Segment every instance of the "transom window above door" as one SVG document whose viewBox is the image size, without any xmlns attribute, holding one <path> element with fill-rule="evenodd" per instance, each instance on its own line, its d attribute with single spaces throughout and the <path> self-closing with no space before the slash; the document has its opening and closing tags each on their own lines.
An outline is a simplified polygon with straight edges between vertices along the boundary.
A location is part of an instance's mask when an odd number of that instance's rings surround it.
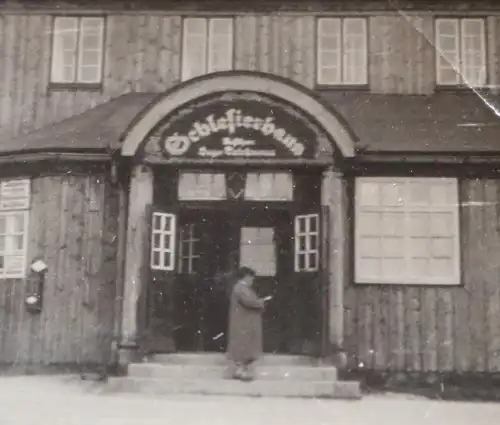
<svg viewBox="0 0 500 425">
<path fill-rule="evenodd" d="M 203 201 L 228 200 L 271 201 L 281 202 L 286 201 L 293 201 L 294 183 L 293 174 L 289 172 L 259 172 L 241 173 L 231 172 L 225 173 L 185 172 L 180 172 L 178 182 L 178 199 L 181 201 Z"/>
<path fill-rule="evenodd" d="M 356 86 L 368 84 L 367 37 L 367 24 L 365 18 L 319 18 L 317 25 L 317 85 L 352 85 Z"/>
<path fill-rule="evenodd" d="M 100 84 L 102 80 L 104 33 L 104 18 L 100 17 L 54 17 L 53 29 L 52 57 L 51 72 L 51 84 L 68 84 L 91 85 Z"/>
<path fill-rule="evenodd" d="M 187 80 L 208 73 L 233 69 L 233 18 L 185 18 L 183 24 L 182 74 L 182 80 Z"/>
<path fill-rule="evenodd" d="M 436 74 L 437 84 L 443 86 L 470 86 L 474 87 L 487 85 L 486 32 L 485 19 L 477 18 L 458 19 L 454 18 L 436 19 Z"/>
</svg>

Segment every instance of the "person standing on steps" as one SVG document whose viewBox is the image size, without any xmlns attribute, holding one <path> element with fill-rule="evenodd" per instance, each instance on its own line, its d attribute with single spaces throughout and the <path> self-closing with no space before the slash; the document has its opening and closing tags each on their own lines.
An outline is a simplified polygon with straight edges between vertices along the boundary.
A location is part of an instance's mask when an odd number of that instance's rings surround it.
<svg viewBox="0 0 500 425">
<path fill-rule="evenodd" d="M 230 300 L 227 357 L 230 363 L 231 378 L 249 381 L 254 380 L 253 365 L 258 359 L 262 353 L 262 314 L 266 303 L 271 297 L 259 298 L 253 288 L 253 285 L 256 273 L 253 269 L 246 267 L 241 267 L 237 273 L 237 281 L 232 290 Z"/>
</svg>

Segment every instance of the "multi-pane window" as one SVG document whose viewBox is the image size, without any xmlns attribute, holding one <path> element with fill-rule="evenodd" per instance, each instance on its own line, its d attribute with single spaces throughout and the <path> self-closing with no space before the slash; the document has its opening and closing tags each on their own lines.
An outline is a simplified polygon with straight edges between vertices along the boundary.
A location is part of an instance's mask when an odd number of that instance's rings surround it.
<svg viewBox="0 0 500 425">
<path fill-rule="evenodd" d="M 233 65 L 233 18 L 184 18 L 183 33 L 182 68 L 182 79 L 187 80 L 207 73 L 232 69 Z"/>
<path fill-rule="evenodd" d="M 176 230 L 176 216 L 173 214 L 157 212 L 153 213 L 152 222 L 151 261 L 151 269 L 155 270 L 170 271 L 174 270 L 175 264 L 175 252 Z"/>
<path fill-rule="evenodd" d="M 178 272 L 182 274 L 194 274 L 197 270 L 197 262 L 200 257 L 199 250 L 199 246 L 200 238 L 196 231 L 197 230 L 195 224 L 190 223 L 179 228 L 179 245 L 178 268 Z"/>
<path fill-rule="evenodd" d="M 485 23 L 484 19 L 472 18 L 463 19 L 447 18 L 445 19 L 436 19 L 436 52 L 437 56 L 436 61 L 437 84 L 444 86 L 455 86 L 460 85 L 473 86 L 482 86 L 487 84 L 486 49 L 486 38 Z"/>
<path fill-rule="evenodd" d="M 317 83 L 321 85 L 365 85 L 368 83 L 367 60 L 367 27 L 365 18 L 320 18 L 318 22 L 317 45 Z"/>
<path fill-rule="evenodd" d="M 29 212 L 30 190 L 30 179 L 20 179 L 18 180 L 2 181 L 0 184 L 0 278 L 23 278 L 26 272 L 28 224 Z"/>
<path fill-rule="evenodd" d="M 72 84 L 97 84 L 101 82 L 102 78 L 104 31 L 104 18 L 98 17 L 54 17 L 51 77 L 51 83 Z"/>
<path fill-rule="evenodd" d="M 355 211 L 355 279 L 357 283 L 422 284 L 454 285 L 460 283 L 459 216 L 457 179 L 437 178 L 358 178 L 356 182 Z"/>
<path fill-rule="evenodd" d="M 295 244 L 295 259 L 294 263 L 296 272 L 306 272 L 317 271 L 319 267 L 320 244 L 319 221 L 319 215 L 317 214 L 295 216 L 294 246 Z"/>
</svg>

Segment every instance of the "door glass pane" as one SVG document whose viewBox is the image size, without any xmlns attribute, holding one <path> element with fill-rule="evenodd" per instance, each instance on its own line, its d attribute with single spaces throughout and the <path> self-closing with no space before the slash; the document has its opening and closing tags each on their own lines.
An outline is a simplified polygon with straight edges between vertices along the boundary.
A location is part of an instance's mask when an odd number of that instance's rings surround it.
<svg viewBox="0 0 500 425">
<path fill-rule="evenodd" d="M 306 236 L 298 236 L 298 249 L 301 253 L 302 252 L 306 251 Z"/>
<path fill-rule="evenodd" d="M 240 252 L 240 265 L 249 267 L 255 270 L 258 276 L 276 276 L 276 253 L 274 239 L 274 228 L 270 227 L 244 227 L 241 229 Z"/>
<path fill-rule="evenodd" d="M 171 239 L 172 239 L 170 235 L 164 235 L 163 238 L 163 249 L 167 250 L 171 250 Z"/>
<path fill-rule="evenodd" d="M 318 266 L 318 257 L 317 253 L 310 253 L 309 256 L 309 260 L 308 269 L 311 270 L 316 270 Z"/>
<path fill-rule="evenodd" d="M 157 267 L 160 266 L 160 252 L 158 251 L 153 251 L 152 259 L 152 263 L 153 267 Z"/>
<path fill-rule="evenodd" d="M 156 233 L 154 234 L 153 235 L 153 249 L 156 249 L 160 247 L 161 235 L 157 233 Z"/>
</svg>

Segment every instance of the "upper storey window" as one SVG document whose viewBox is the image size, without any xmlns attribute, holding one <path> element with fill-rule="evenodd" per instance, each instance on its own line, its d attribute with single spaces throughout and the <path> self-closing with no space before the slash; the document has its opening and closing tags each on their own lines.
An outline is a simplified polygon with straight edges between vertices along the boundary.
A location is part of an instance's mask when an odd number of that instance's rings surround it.
<svg viewBox="0 0 500 425">
<path fill-rule="evenodd" d="M 486 58 L 486 40 L 485 23 L 484 19 L 472 18 L 463 19 L 447 18 L 445 19 L 436 19 L 436 48 L 437 84 L 443 86 L 459 86 L 463 85 L 472 87 L 483 86 L 487 84 Z"/>
<path fill-rule="evenodd" d="M 187 80 L 207 73 L 232 69 L 233 65 L 233 18 L 187 18 L 184 20 L 183 31 L 182 70 L 182 79 Z"/>
<path fill-rule="evenodd" d="M 104 31 L 104 18 L 98 17 L 55 17 L 53 27 L 53 42 L 51 76 L 51 82 L 57 84 L 100 84 L 102 79 Z"/>
<path fill-rule="evenodd" d="M 367 27 L 365 18 L 322 18 L 318 20 L 317 65 L 317 83 L 320 85 L 353 85 L 355 86 L 368 84 L 367 59 Z"/>
</svg>

